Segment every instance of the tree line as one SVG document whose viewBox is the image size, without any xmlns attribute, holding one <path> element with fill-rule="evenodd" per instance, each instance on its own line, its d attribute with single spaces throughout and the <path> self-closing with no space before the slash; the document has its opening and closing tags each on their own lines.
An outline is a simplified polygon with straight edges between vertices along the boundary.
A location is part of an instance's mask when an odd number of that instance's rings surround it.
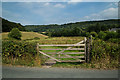
<svg viewBox="0 0 120 80">
<path fill-rule="evenodd" d="M 21 31 L 26 31 L 24 27 L 24 26 L 19 23 L 12 22 L 7 20 L 0 17 L 0 18 L 2 21 L 2 32 L 10 32 L 13 28 L 17 28 Z"/>
</svg>

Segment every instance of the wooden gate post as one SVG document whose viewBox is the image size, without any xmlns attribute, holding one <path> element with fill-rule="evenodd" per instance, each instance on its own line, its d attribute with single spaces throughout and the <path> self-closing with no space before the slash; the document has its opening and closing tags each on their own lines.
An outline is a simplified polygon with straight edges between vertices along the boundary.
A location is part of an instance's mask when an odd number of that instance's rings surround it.
<svg viewBox="0 0 120 80">
<path fill-rule="evenodd" d="M 86 47 L 87 49 L 86 42 L 86 38 L 85 36 L 84 41 L 85 47 L 84 48 L 85 52 L 84 50 L 85 54 L 85 60 L 87 63 L 87 56 Z"/>
<path fill-rule="evenodd" d="M 37 43 L 37 56 L 39 53 L 39 43 Z"/>
<path fill-rule="evenodd" d="M 91 59 L 91 55 L 92 45 L 92 36 L 91 34 L 90 41 L 90 49 L 89 58 L 90 56 L 89 61 L 90 63 Z"/>
<path fill-rule="evenodd" d="M 87 39 L 86 44 L 86 61 L 88 64 L 91 60 L 91 54 L 90 54 L 92 47 L 92 35 Z"/>
</svg>

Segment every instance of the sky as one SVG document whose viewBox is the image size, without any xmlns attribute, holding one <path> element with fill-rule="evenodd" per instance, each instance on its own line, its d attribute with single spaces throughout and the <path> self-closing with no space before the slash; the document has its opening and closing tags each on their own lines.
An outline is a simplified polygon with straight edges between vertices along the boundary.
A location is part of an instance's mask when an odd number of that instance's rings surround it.
<svg viewBox="0 0 120 80">
<path fill-rule="evenodd" d="M 100 20 L 113 19 L 117 19 L 118 17 L 118 3 L 116 2 L 93 2 L 95 1 L 91 2 L 80 2 L 83 0 L 79 0 L 79 2 L 74 2 L 72 1 L 78 1 L 76 0 L 71 0 L 68 2 L 13 2 L 15 1 L 11 2 L 7 2 L 7 0 L 4 0 L 2 3 L 2 17 L 10 21 L 17 22 L 17 23 L 21 23 L 23 25 L 39 25 L 56 24 L 63 24 L 73 22 L 71 23 L 85 21 Z"/>
</svg>

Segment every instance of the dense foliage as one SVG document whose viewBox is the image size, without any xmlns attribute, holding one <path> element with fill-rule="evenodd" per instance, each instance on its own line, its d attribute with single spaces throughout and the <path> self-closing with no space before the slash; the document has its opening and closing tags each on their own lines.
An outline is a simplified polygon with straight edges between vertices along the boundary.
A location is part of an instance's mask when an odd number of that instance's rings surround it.
<svg viewBox="0 0 120 80">
<path fill-rule="evenodd" d="M 8 57 L 12 55 L 13 57 L 18 56 L 16 57 L 21 57 L 27 54 L 30 54 L 35 55 L 36 53 L 36 44 L 31 42 L 32 43 L 21 41 L 2 41 L 2 47 L 3 45 L 2 50 L 3 56 L 7 56 Z"/>
<path fill-rule="evenodd" d="M 51 25 L 27 25 L 25 26 L 26 30 L 31 31 L 43 33 L 41 32 L 45 32 L 44 34 L 48 35 L 49 36 L 54 36 L 52 37 L 56 36 L 54 37 L 63 36 L 89 36 L 90 31 L 91 32 L 94 32 L 99 33 L 100 31 L 104 31 L 108 30 L 112 28 L 120 28 L 120 25 L 118 25 L 118 21 L 120 21 L 119 19 L 114 19 L 116 20 L 109 20 L 95 21 L 91 21 L 81 22 L 71 23 L 59 25 L 55 24 Z"/>
<path fill-rule="evenodd" d="M 14 28 L 9 32 L 8 36 L 9 38 L 13 38 L 19 40 L 21 40 L 22 35 L 18 28 Z"/>
<path fill-rule="evenodd" d="M 12 30 L 12 28 L 17 28 L 21 31 L 25 31 L 25 28 L 19 23 L 11 22 L 0 17 L 1 20 L 2 18 L 2 32 L 8 32 Z"/>
<path fill-rule="evenodd" d="M 41 66 L 41 60 L 40 55 L 37 54 L 36 46 L 36 42 L 32 42 L 18 41 L 2 41 L 2 62 L 5 64 L 17 65 L 32 66 Z"/>
<path fill-rule="evenodd" d="M 115 67 L 118 68 L 119 60 L 120 49 L 120 45 L 119 45 L 116 43 L 108 42 L 98 39 L 99 40 L 94 40 L 92 47 L 92 52 L 91 50 L 92 55 L 91 53 L 92 61 L 92 62 L 96 64 L 100 64 L 102 68 L 103 67 L 108 67 L 106 68 L 113 67 L 111 68 Z"/>
</svg>

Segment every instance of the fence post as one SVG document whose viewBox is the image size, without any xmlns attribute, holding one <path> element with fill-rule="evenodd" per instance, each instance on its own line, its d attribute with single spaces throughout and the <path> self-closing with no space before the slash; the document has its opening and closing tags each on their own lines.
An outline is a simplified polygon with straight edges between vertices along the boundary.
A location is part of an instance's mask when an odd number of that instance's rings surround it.
<svg viewBox="0 0 120 80">
<path fill-rule="evenodd" d="M 90 41 L 90 45 L 92 45 L 92 36 L 91 34 Z"/>
<path fill-rule="evenodd" d="M 86 46 L 86 36 L 84 39 L 85 48 L 84 46 L 85 50 L 84 48 L 85 52 L 84 50 L 85 54 L 85 60 L 87 63 L 87 57 Z"/>
<path fill-rule="evenodd" d="M 37 43 L 37 56 L 39 53 L 39 43 Z"/>
<path fill-rule="evenodd" d="M 87 62 L 88 64 L 91 60 L 91 54 L 90 54 L 92 47 L 92 35 L 87 39 L 86 44 L 86 54 Z"/>
<path fill-rule="evenodd" d="M 90 63 L 91 59 L 91 55 L 92 45 L 92 34 L 90 37 L 90 49 L 89 58 L 90 56 L 89 61 Z"/>
</svg>

